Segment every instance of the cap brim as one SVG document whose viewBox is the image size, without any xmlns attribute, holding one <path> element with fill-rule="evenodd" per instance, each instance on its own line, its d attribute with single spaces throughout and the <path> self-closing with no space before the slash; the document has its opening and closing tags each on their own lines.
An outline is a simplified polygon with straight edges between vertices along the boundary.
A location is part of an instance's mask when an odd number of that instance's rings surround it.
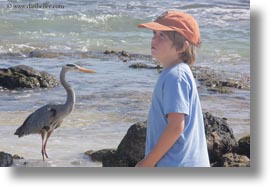
<svg viewBox="0 0 270 187">
<path fill-rule="evenodd" d="M 147 23 L 139 24 L 138 27 L 141 28 L 147 28 L 152 30 L 165 31 L 173 31 L 175 30 L 167 26 L 165 26 L 156 22 L 149 22 Z"/>
</svg>

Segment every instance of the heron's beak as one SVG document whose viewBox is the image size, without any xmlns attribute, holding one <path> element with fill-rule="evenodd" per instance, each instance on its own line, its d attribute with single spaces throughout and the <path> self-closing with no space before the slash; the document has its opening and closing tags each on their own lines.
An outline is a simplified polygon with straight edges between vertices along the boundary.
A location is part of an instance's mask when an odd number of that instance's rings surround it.
<svg viewBox="0 0 270 187">
<path fill-rule="evenodd" d="M 78 68 L 78 69 L 83 72 L 90 73 L 96 73 L 96 71 L 85 68 L 81 67 Z"/>
</svg>

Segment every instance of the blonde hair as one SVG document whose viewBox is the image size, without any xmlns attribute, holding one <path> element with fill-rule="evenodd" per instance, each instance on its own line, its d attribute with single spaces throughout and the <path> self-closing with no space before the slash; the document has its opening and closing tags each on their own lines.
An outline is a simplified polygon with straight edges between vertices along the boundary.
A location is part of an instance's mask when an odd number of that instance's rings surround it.
<svg viewBox="0 0 270 187">
<path fill-rule="evenodd" d="M 177 48 L 175 49 L 180 49 L 184 47 L 184 44 L 186 40 L 189 44 L 185 51 L 184 52 L 179 54 L 179 59 L 180 59 L 184 62 L 190 65 L 194 64 L 197 56 L 197 51 L 199 47 L 195 45 L 190 42 L 180 34 L 178 32 L 172 31 L 164 31 L 164 32 L 169 38 L 173 43 L 173 45 Z"/>
</svg>

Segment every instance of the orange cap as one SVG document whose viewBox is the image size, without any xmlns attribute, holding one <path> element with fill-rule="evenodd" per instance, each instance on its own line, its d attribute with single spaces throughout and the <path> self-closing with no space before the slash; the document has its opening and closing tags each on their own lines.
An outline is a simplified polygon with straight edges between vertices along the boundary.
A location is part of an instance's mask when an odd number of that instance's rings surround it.
<svg viewBox="0 0 270 187">
<path fill-rule="evenodd" d="M 139 28 L 147 28 L 152 30 L 167 31 L 175 31 L 179 33 L 183 36 L 189 41 L 195 45 L 200 45 L 200 34 L 199 27 L 196 20 L 190 15 L 186 13 L 178 11 L 167 11 L 157 18 L 154 22 L 150 22 L 141 24 L 138 25 Z"/>
</svg>

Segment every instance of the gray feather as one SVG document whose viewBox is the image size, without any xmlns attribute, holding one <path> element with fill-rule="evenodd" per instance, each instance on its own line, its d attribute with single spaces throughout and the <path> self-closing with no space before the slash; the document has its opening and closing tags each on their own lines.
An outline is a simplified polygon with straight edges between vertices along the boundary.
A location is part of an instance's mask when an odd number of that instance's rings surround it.
<svg viewBox="0 0 270 187">
<path fill-rule="evenodd" d="M 27 118 L 21 126 L 16 130 L 15 135 L 18 135 L 19 137 L 30 134 L 37 133 L 42 133 L 45 131 L 51 131 L 56 128 L 59 127 L 65 117 L 70 114 L 73 109 L 75 102 L 75 95 L 74 91 L 70 85 L 65 81 L 65 75 L 67 71 L 72 70 L 78 70 L 79 66 L 75 65 L 72 66 L 68 65 L 67 66 L 63 66 L 63 67 L 60 74 L 60 81 L 67 93 L 67 98 L 65 104 L 56 105 L 50 104 L 44 106 L 38 109 L 27 117 Z"/>
<path fill-rule="evenodd" d="M 46 105 L 42 107 L 36 110 L 36 111 L 29 115 L 22 125 L 16 130 L 15 135 L 18 135 L 19 137 L 30 134 L 34 133 L 38 133 L 43 129 L 50 129 L 50 127 L 56 120 L 57 122 L 57 108 L 59 108 L 58 105 Z"/>
</svg>

